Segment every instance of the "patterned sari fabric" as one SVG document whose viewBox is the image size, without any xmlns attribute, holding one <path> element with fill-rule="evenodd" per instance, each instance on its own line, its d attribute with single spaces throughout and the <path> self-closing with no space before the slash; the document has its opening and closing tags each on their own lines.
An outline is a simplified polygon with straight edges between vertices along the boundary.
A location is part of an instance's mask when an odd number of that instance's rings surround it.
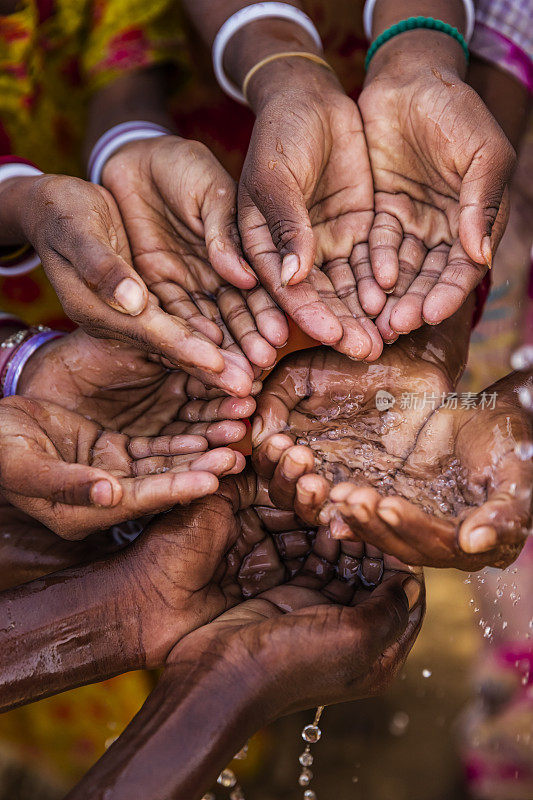
<svg viewBox="0 0 533 800">
<path fill-rule="evenodd" d="M 36 0 L 19 0 L 14 13 L 0 17 L 0 155 L 12 154 L 30 159 L 45 172 L 68 174 L 83 177 L 86 169 L 80 154 L 86 124 L 88 103 L 92 94 L 128 72 L 166 62 L 180 65 L 183 48 L 182 28 L 178 4 L 171 0 Z M 20 316 L 30 323 L 45 322 L 53 326 L 69 327 L 58 301 L 41 268 L 27 275 L 0 280 L 0 290 L 3 308 Z"/>
</svg>

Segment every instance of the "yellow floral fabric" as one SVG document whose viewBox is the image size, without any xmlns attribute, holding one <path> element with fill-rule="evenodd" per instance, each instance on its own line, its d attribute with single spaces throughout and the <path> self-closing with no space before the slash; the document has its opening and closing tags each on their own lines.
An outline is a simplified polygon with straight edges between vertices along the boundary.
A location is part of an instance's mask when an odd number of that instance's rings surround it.
<svg viewBox="0 0 533 800">
<path fill-rule="evenodd" d="M 183 32 L 180 4 L 175 0 L 21 0 L 12 14 L 0 16 L 0 155 L 17 155 L 28 159 L 46 172 L 86 176 L 81 152 L 89 102 L 92 94 L 126 73 L 165 62 L 182 65 Z M 30 323 L 44 322 L 53 326 L 69 327 L 60 305 L 41 268 L 28 275 L 0 279 L 1 307 L 23 318 Z"/>
</svg>

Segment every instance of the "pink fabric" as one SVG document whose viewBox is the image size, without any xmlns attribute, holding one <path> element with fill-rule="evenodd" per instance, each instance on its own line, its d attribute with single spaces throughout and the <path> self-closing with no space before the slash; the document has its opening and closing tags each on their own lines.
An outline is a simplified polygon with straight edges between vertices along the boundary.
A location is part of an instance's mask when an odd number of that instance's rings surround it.
<svg viewBox="0 0 533 800">
<path fill-rule="evenodd" d="M 526 87 L 529 92 L 533 94 L 533 62 L 527 52 L 497 30 L 477 21 L 473 38 L 470 44 L 470 49 L 472 53 L 511 74 Z"/>
</svg>

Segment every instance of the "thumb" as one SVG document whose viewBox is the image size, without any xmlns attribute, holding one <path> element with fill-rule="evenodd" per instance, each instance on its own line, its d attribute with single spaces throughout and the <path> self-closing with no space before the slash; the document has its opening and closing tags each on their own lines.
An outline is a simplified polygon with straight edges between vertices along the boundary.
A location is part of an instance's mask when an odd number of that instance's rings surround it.
<svg viewBox="0 0 533 800">
<path fill-rule="evenodd" d="M 115 506 L 121 501 L 123 492 L 120 482 L 115 477 L 103 470 L 80 464 L 72 464 L 61 461 L 40 451 L 25 450 L 23 458 L 3 460 L 2 467 L 2 490 L 8 493 L 16 493 L 18 497 L 39 498 L 57 503 L 75 506 L 97 506 L 109 508 Z"/>
<path fill-rule="evenodd" d="M 79 244 L 74 253 L 65 255 L 86 285 L 108 306 L 124 313 L 134 316 L 139 315 L 146 307 L 148 300 L 148 290 L 142 279 L 124 257 L 116 253 L 109 244 L 90 236 L 86 241 Z"/>
<path fill-rule="evenodd" d="M 294 285 L 305 279 L 313 267 L 316 253 L 316 243 L 304 196 L 292 176 L 283 182 L 280 178 L 273 180 L 271 175 L 259 176 L 262 180 L 255 180 L 250 192 L 250 196 L 267 223 L 271 238 L 282 259 L 281 278 L 281 286 Z M 244 240 L 246 231 L 241 230 Z"/>
<path fill-rule="evenodd" d="M 478 150 L 462 180 L 460 195 L 459 237 L 464 250 L 473 261 L 479 264 L 485 264 L 490 268 L 492 264 L 492 259 L 508 219 L 508 204 L 505 196 L 516 162 L 515 151 L 502 132 L 498 137 L 491 139 L 490 147 L 487 143 Z"/>
</svg>

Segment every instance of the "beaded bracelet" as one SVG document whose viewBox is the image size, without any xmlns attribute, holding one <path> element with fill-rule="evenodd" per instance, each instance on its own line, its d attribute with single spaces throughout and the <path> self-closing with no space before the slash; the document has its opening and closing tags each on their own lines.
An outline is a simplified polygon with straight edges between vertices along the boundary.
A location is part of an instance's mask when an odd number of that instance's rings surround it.
<svg viewBox="0 0 533 800">
<path fill-rule="evenodd" d="M 420 17 L 411 17 L 393 25 L 381 33 L 372 44 L 368 51 L 365 61 L 365 69 L 367 69 L 372 59 L 380 47 L 398 35 L 411 30 L 420 29 L 427 29 L 447 34 L 456 40 L 462 47 L 468 64 L 470 58 L 468 46 L 465 39 L 460 32 L 456 28 L 449 24 L 431 17 Z"/>
</svg>

